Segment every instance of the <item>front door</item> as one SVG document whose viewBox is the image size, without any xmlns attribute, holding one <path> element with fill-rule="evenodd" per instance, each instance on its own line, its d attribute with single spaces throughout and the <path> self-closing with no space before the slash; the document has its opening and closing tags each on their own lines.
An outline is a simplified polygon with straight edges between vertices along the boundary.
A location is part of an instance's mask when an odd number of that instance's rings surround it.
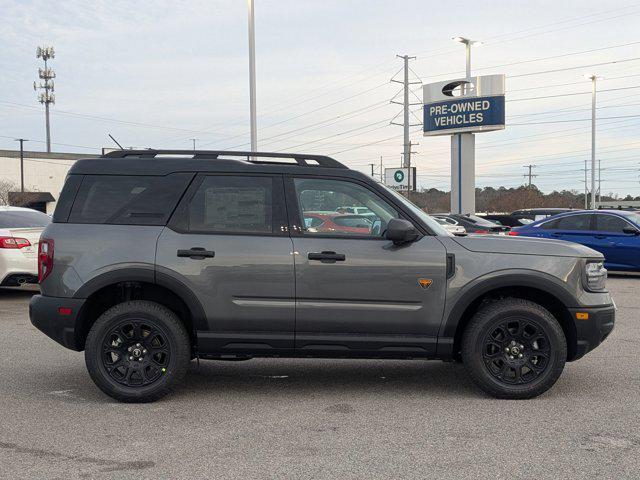
<svg viewBox="0 0 640 480">
<path fill-rule="evenodd" d="M 606 243 L 606 247 L 601 251 L 604 255 L 608 270 L 636 270 L 640 264 L 640 237 L 634 234 L 625 233 L 624 228 L 637 228 L 622 217 L 615 215 L 603 213 L 596 214 L 596 225 L 597 233 Z"/>
<path fill-rule="evenodd" d="M 261 352 L 266 355 L 279 354 L 293 349 L 295 311 L 294 296 L 294 268 L 292 252 L 292 241 L 287 233 L 282 175 L 198 175 L 176 210 L 171 220 L 158 239 L 156 262 L 159 282 L 168 276 L 194 293 L 204 310 L 205 324 L 198 325 L 198 347 L 201 353 L 236 354 Z"/>
<path fill-rule="evenodd" d="M 429 356 L 435 352 L 437 334 L 443 310 L 446 285 L 446 250 L 436 236 L 425 236 L 415 242 L 399 247 L 383 237 L 387 221 L 403 216 L 394 206 L 365 184 L 343 179 L 298 177 L 287 179 L 287 200 L 292 228 L 296 276 L 296 350 L 298 354 L 362 356 Z M 348 213 L 350 207 L 357 207 L 358 214 Z"/>
</svg>

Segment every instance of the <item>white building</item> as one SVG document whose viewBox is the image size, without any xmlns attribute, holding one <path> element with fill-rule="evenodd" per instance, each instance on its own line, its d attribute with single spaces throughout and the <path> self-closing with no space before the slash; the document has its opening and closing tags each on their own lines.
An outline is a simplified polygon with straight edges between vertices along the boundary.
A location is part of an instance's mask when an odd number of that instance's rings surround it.
<svg viewBox="0 0 640 480">
<path fill-rule="evenodd" d="M 7 193 L 8 203 L 37 209 L 52 214 L 69 169 L 78 159 L 98 157 L 97 155 L 68 153 L 52 153 L 29 151 L 24 151 L 24 190 L 29 193 L 22 195 L 20 186 L 21 182 L 20 155 L 20 150 L 0 150 L 0 187 L 9 192 L 0 192 L 0 199 Z"/>
</svg>

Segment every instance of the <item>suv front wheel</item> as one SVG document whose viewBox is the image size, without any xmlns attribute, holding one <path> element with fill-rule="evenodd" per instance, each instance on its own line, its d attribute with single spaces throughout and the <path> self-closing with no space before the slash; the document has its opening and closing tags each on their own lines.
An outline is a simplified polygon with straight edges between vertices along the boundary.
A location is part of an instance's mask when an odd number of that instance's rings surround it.
<svg viewBox="0 0 640 480">
<path fill-rule="evenodd" d="M 184 378 L 191 358 L 189 337 L 184 326 L 172 311 L 161 305 L 148 301 L 129 301 L 117 305 L 104 312 L 96 321 L 90 330 L 86 340 L 85 351 L 85 360 L 90 376 L 98 387 L 109 396 L 124 402 L 151 402 L 164 396 Z"/>
<path fill-rule="evenodd" d="M 564 332 L 556 319 L 550 312 L 540 305 L 531 301 L 515 298 L 504 298 L 484 305 L 471 319 L 464 332 L 462 340 L 462 359 L 472 380 L 485 392 L 497 398 L 518 399 L 533 398 L 543 393 L 553 386 L 562 372 L 567 356 L 567 347 Z"/>
</svg>

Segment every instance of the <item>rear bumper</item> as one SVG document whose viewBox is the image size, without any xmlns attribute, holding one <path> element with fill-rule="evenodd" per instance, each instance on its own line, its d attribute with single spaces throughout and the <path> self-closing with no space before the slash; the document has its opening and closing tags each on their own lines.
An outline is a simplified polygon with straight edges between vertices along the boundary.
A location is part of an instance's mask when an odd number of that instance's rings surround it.
<svg viewBox="0 0 640 480">
<path fill-rule="evenodd" d="M 77 299 L 57 297 L 52 297 L 41 295 L 34 295 L 31 300 L 29 306 L 29 314 L 31 322 L 35 327 L 55 341 L 68 348 L 74 350 L 79 351 L 83 349 L 83 345 L 77 335 L 76 322 L 79 313 L 85 301 L 84 299 Z M 70 309 L 71 314 L 60 314 L 60 308 L 66 309 Z"/>
<path fill-rule="evenodd" d="M 602 307 L 578 308 L 569 309 L 573 318 L 575 323 L 577 340 L 576 345 L 576 355 L 570 360 L 575 360 L 580 358 L 595 348 L 603 342 L 613 330 L 615 323 L 615 305 Z M 584 320 L 577 319 L 577 313 L 588 313 L 588 319 Z"/>
</svg>

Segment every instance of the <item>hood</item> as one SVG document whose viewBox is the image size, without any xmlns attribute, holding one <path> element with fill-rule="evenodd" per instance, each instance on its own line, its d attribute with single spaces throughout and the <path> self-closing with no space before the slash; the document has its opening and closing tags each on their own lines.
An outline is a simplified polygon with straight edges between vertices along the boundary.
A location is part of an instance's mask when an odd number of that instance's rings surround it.
<svg viewBox="0 0 640 480">
<path fill-rule="evenodd" d="M 580 244 L 560 240 L 525 237 L 486 235 L 478 235 L 480 236 L 455 237 L 454 241 L 466 249 L 474 252 L 489 253 L 536 255 L 570 257 L 582 257 L 599 258 L 603 257 L 601 253 Z"/>
</svg>

